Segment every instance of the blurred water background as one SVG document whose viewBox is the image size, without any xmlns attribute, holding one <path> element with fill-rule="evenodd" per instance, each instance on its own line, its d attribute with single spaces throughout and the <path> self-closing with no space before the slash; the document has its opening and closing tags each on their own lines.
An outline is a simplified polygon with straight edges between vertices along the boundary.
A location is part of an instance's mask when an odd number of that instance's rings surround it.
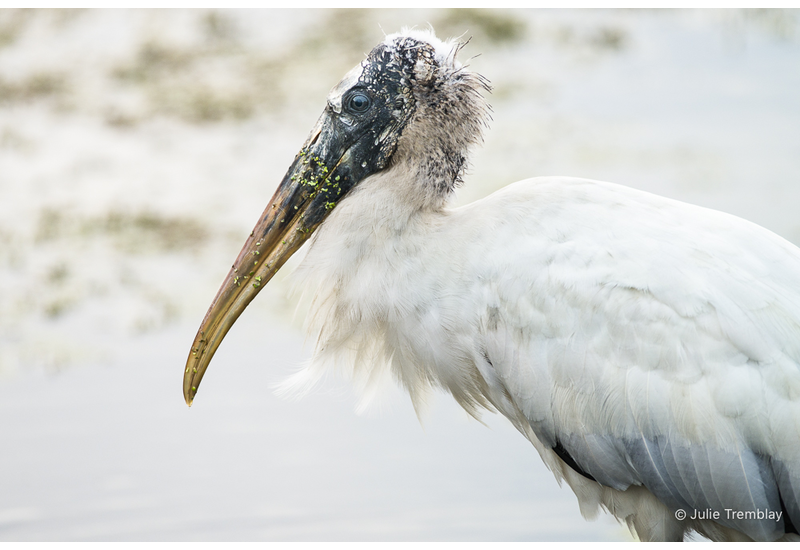
<svg viewBox="0 0 800 550">
<path fill-rule="evenodd" d="M 353 413 L 357 400 L 345 382 L 332 380 L 299 403 L 276 398 L 270 388 L 294 371 L 309 354 L 290 290 L 291 269 L 283 269 L 244 314 L 218 353 L 194 407 L 186 409 L 180 392 L 184 361 L 198 324 L 253 225 L 322 109 L 327 91 L 381 39 L 404 26 L 433 26 L 439 35 L 472 38 L 460 57 L 493 82 L 493 122 L 457 202 L 471 202 L 517 179 L 540 175 L 566 175 L 608 180 L 743 216 L 800 245 L 800 13 L 786 10 L 669 11 L 347 10 L 292 11 L 0 10 L 0 540 L 619 540 L 629 535 L 610 517 L 584 522 L 570 490 L 559 488 L 534 451 L 503 419 L 487 413 L 485 426 L 469 418 L 445 395 L 436 399 L 420 425 L 406 397 L 394 390 L 366 415 Z"/>
</svg>

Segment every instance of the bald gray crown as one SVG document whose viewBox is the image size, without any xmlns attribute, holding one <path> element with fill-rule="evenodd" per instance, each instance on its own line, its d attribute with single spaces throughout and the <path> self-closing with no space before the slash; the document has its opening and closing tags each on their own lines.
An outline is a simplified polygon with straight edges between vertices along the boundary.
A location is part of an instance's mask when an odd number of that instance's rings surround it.
<svg viewBox="0 0 800 550">
<path fill-rule="evenodd" d="M 375 47 L 361 65 L 363 69 L 355 87 L 363 86 L 388 107 L 390 119 L 375 127 L 375 140 L 382 143 L 376 168 L 381 169 L 389 163 L 407 162 L 415 172 L 423 192 L 434 197 L 444 198 L 462 182 L 470 147 L 482 140 L 482 132 L 489 118 L 489 109 L 481 92 L 491 90 L 487 80 L 461 66 L 454 58 L 464 44 L 442 43 L 431 34 L 415 32 L 415 35 L 394 35 Z"/>
</svg>

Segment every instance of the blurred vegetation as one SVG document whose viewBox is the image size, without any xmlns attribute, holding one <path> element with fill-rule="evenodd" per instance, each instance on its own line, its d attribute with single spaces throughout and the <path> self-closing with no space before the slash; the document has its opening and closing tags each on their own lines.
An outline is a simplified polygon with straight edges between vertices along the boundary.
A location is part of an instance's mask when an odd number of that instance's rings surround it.
<svg viewBox="0 0 800 550">
<path fill-rule="evenodd" d="M 307 88 L 310 83 L 329 87 L 331 79 L 342 76 L 342 65 L 320 63 L 322 58 L 337 60 L 359 57 L 373 45 L 366 30 L 368 10 L 333 10 L 300 39 L 279 53 L 249 49 L 241 44 L 236 22 L 223 12 L 210 11 L 197 20 L 202 42 L 189 47 L 172 45 L 158 38 L 151 38 L 142 43 L 134 59 L 113 69 L 112 76 L 119 82 L 143 90 L 151 113 L 175 117 L 190 123 L 205 123 L 245 119 L 282 108 L 297 92 L 299 86 Z M 135 122 L 135 117 L 127 117 L 116 111 L 107 118 L 111 124 L 126 125 Z"/>
<path fill-rule="evenodd" d="M 67 78 L 64 74 L 46 73 L 43 72 L 30 75 L 21 81 L 17 82 L 6 80 L 0 77 L 0 104 L 4 103 L 25 102 L 43 98 L 50 98 L 62 96 L 67 92 L 69 88 Z"/>
<path fill-rule="evenodd" d="M 84 240 L 103 237 L 111 238 L 116 249 L 126 252 L 171 252 L 181 250 L 197 250 L 209 236 L 203 225 L 193 219 L 166 216 L 150 211 L 132 213 L 113 210 L 96 217 L 84 217 L 59 210 L 46 208 L 40 213 L 34 241 L 39 244 L 56 240 Z"/>
<path fill-rule="evenodd" d="M 279 79 L 272 64 L 245 50 L 236 41 L 236 26 L 230 18 L 217 12 L 209 12 L 199 19 L 203 42 L 196 46 L 175 46 L 151 37 L 142 43 L 133 60 L 111 70 L 112 77 L 127 86 L 140 89 L 145 93 L 150 113 L 173 116 L 190 123 L 203 123 L 251 118 L 260 108 L 275 100 L 275 83 Z M 113 110 L 106 120 L 115 125 L 127 125 L 135 122 L 135 117 L 127 117 Z"/>
<path fill-rule="evenodd" d="M 43 9 L 21 8 L 1 8 L 0 13 L 0 49 L 13 44 L 27 31 L 31 25 L 37 21 L 46 20 L 56 28 L 60 28 L 68 25 L 82 14 L 85 9 Z"/>
<path fill-rule="evenodd" d="M 27 23 L 35 14 L 34 10 L 24 9 L 0 9 L 0 49 L 14 43 L 24 30 Z"/>
<path fill-rule="evenodd" d="M 774 38 L 782 40 L 792 40 L 800 37 L 800 10 L 796 9 L 787 9 L 761 8 L 759 9 L 747 9 L 735 10 L 727 16 L 734 19 L 741 19 L 745 27 L 752 27 Z"/>
<path fill-rule="evenodd" d="M 434 27 L 441 36 L 459 36 L 474 37 L 482 42 L 486 41 L 497 44 L 518 42 L 524 39 L 526 31 L 526 26 L 525 22 L 514 16 L 512 11 L 499 11 L 487 9 L 449 9 L 435 21 Z"/>
<path fill-rule="evenodd" d="M 13 294 L 4 296 L 0 303 L 0 310 L 6 314 L 0 321 L 6 323 L 14 319 L 39 318 L 51 323 L 86 312 L 86 308 L 100 306 L 112 320 L 111 330 L 122 328 L 138 333 L 158 328 L 176 320 L 181 310 L 181 295 L 170 290 L 173 286 L 157 279 L 166 276 L 166 268 L 184 253 L 180 262 L 194 262 L 209 240 L 209 231 L 195 219 L 166 215 L 150 210 L 134 212 L 113 209 L 95 216 L 88 216 L 74 210 L 43 207 L 39 213 L 30 247 L 12 246 L 20 238 L 0 228 L 0 237 L 7 238 L 12 245 L 0 248 L 0 264 L 11 273 L 19 273 L 24 279 Z M 70 364 L 69 354 L 52 360 L 43 348 L 42 353 L 35 352 L 27 359 L 56 370 Z M 0 372 L 4 355 L 0 346 Z"/>
<path fill-rule="evenodd" d="M 282 110 L 304 98 L 319 97 L 358 59 L 371 49 L 379 37 L 377 21 L 403 21 L 405 12 L 396 10 L 336 9 L 325 12 L 278 48 L 258 48 L 248 44 L 239 13 L 222 10 L 194 11 L 194 39 L 176 42 L 156 26 L 141 33 L 141 41 L 130 55 L 119 58 L 106 71 L 107 93 L 99 95 L 99 101 L 83 107 L 98 110 L 109 125 L 126 128 L 158 115 L 194 124 L 243 121 Z M 428 20 L 440 36 L 460 37 L 478 44 L 483 52 L 528 41 L 532 47 L 552 47 L 588 58 L 599 54 L 621 52 L 632 46 L 629 31 L 623 26 L 597 18 L 587 20 L 519 17 L 519 10 L 485 9 L 449 9 L 432 11 Z M 50 101 L 54 107 L 63 108 L 69 95 L 79 97 L 78 83 L 70 72 L 35 68 L 27 75 L 11 78 L 0 69 L 0 107 L 23 102 Z M 742 42 L 749 33 L 759 33 L 781 40 L 793 40 L 800 36 L 800 11 L 779 9 L 747 9 L 703 12 L 704 16 L 717 21 L 724 34 Z M 55 29 L 66 28 L 89 12 L 70 10 L 0 10 L 0 49 L 12 46 L 35 24 L 48 24 Z M 660 9 L 657 13 L 667 18 L 675 12 Z M 426 25 L 415 18 L 416 25 Z M 119 102 L 117 96 L 128 98 Z"/>
</svg>

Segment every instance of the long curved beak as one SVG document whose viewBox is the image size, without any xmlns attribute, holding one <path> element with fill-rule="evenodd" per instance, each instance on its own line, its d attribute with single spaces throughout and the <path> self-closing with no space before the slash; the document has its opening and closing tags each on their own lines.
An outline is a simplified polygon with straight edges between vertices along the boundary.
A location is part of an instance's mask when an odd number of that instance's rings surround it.
<svg viewBox="0 0 800 550">
<path fill-rule="evenodd" d="M 183 392 L 187 404 L 191 406 L 201 381 L 213 356 L 227 333 L 247 306 L 288 259 L 297 251 L 352 188 L 365 178 L 387 167 L 403 128 L 410 115 L 413 98 L 402 96 L 409 91 L 395 85 L 393 79 L 385 79 L 379 74 L 361 78 L 368 68 L 374 72 L 384 70 L 383 61 L 365 65 L 362 61 L 329 94 L 325 110 L 287 172 L 273 197 L 243 247 L 210 307 L 193 342 L 184 373 Z M 358 94 L 373 98 L 366 111 L 350 110 L 343 107 L 345 94 L 355 88 Z M 383 59 L 384 49 L 381 45 L 369 55 Z"/>
<path fill-rule="evenodd" d="M 191 348 L 184 375 L 183 392 L 186 402 L 190 407 L 201 381 L 213 356 L 223 339 L 240 315 L 263 287 L 289 258 L 307 240 L 353 183 L 350 158 L 351 153 L 331 122 L 326 112 L 320 119 L 283 179 L 276 192 L 243 247 L 210 307 L 199 329 Z"/>
</svg>

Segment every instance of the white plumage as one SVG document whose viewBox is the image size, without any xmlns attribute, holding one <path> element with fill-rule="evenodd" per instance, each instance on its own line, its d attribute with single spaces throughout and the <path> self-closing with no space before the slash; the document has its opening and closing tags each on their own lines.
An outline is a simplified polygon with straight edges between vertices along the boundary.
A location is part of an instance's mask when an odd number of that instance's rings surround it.
<svg viewBox="0 0 800 550">
<path fill-rule="evenodd" d="M 311 381 L 334 363 L 345 366 L 366 384 L 390 371 L 418 404 L 429 387 L 443 387 L 472 415 L 484 408 L 499 410 L 531 441 L 548 467 L 577 493 L 583 515 L 591 517 L 604 507 L 646 540 L 681 540 L 691 529 L 717 540 L 796 538 L 800 506 L 800 249 L 757 225 L 736 217 L 608 183 L 572 178 L 537 178 L 519 182 L 469 206 L 448 210 L 446 200 L 462 173 L 463 159 L 449 154 L 480 139 L 475 130 L 484 114 L 477 93 L 482 82 L 457 65 L 454 47 L 424 32 L 392 35 L 380 46 L 330 94 L 328 111 L 342 117 L 354 89 L 363 90 L 377 106 L 382 95 L 370 92 L 371 80 L 358 75 L 387 67 L 375 59 L 404 59 L 428 46 L 436 55 L 410 59 L 403 84 L 413 93 L 414 112 L 402 124 L 393 118 L 398 137 L 389 162 L 359 180 L 321 221 L 299 272 L 302 289 L 314 296 L 310 322 L 317 340 L 313 363 L 294 383 Z M 187 368 L 189 402 L 221 337 L 206 352 L 202 326 Z M 224 284 L 203 325 L 221 315 L 213 308 L 236 301 L 236 312 L 221 336 L 254 296 L 226 298 Z M 233 270 L 272 234 L 264 224 L 270 205 Z M 272 267 L 265 258 L 258 274 L 268 279 L 282 264 L 280 255 Z M 318 125 L 307 144 L 328 153 Z M 271 207 L 284 209 L 286 191 L 278 191 Z M 194 356 L 203 357 L 198 378 L 190 376 Z M 700 520 L 706 510 L 722 515 Z M 448 186 L 436 178 L 451 173 Z"/>
<path fill-rule="evenodd" d="M 598 503 L 614 508 L 622 497 L 572 471 L 548 449 L 561 440 L 579 464 L 605 486 L 623 490 L 640 483 L 636 465 L 629 465 L 623 440 L 655 440 L 664 437 L 686 457 L 673 483 L 684 482 L 698 509 L 719 504 L 739 510 L 766 509 L 766 495 L 748 496 L 748 468 L 758 468 L 757 463 L 733 464 L 738 474 L 717 484 L 713 474 L 725 466 L 721 460 L 754 461 L 759 454 L 796 467 L 800 458 L 800 373 L 800 293 L 792 285 L 800 276 L 800 253 L 793 245 L 756 225 L 734 217 L 608 183 L 568 178 L 540 178 L 519 182 L 483 200 L 452 211 L 410 215 L 397 212 L 397 180 L 388 173 L 385 179 L 372 178 L 326 220 L 300 269 L 304 286 L 318 298 L 311 317 L 320 334 L 313 368 L 327 369 L 326 361 L 345 353 L 344 363 L 373 376 L 377 364 L 388 363 L 415 399 L 432 381 L 448 390 L 470 412 L 489 401 L 532 441 L 551 469 L 582 494 L 582 512 L 593 516 Z M 674 511 L 649 504 L 662 518 L 644 518 L 642 522 L 674 523 Z M 746 534 L 763 540 L 774 534 L 754 527 Z M 796 468 L 790 486 L 799 490 Z M 621 505 L 632 514 L 640 505 Z M 694 457 L 693 448 L 701 449 L 704 456 Z"/>
</svg>

